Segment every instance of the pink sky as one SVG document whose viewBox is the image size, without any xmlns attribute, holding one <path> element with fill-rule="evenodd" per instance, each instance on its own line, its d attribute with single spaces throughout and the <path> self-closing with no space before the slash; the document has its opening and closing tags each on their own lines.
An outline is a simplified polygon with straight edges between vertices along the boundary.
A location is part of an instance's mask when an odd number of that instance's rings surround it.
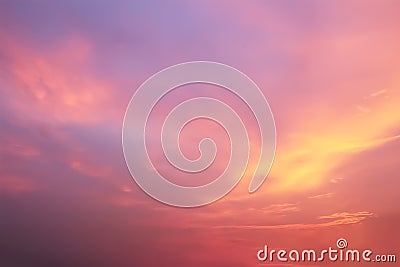
<svg viewBox="0 0 400 267">
<path fill-rule="evenodd" d="M 377 253 L 400 254 L 399 166 L 400 138 L 400 4 L 396 1 L 314 1 L 292 2 L 286 1 L 150 2 L 146 3 L 116 2 L 43 1 L 29 2 L 1 1 L 0 10 L 0 266 L 260 266 L 255 253 L 266 244 L 273 248 L 324 248 L 335 245 L 337 238 L 346 238 L 351 248 L 370 249 Z M 228 64 L 246 73 L 261 88 L 273 111 L 277 129 L 277 153 L 271 172 L 263 186 L 252 195 L 247 190 L 254 164 L 250 165 L 239 185 L 223 199 L 205 207 L 190 209 L 173 208 L 157 202 L 141 191 L 130 176 L 122 155 L 121 130 L 125 109 L 136 88 L 150 76 L 168 66 L 191 60 L 209 60 Z M 212 96 L 230 103 L 246 116 L 248 110 L 232 96 L 216 87 L 199 86 L 194 90 L 178 89 L 166 98 L 159 110 L 160 117 L 179 101 L 200 95 Z M 217 175 L 226 162 L 226 154 L 220 155 L 215 166 L 192 181 L 165 164 L 159 154 L 158 140 L 153 140 L 154 158 L 166 175 L 178 183 L 204 183 Z M 217 126 L 199 122 L 183 135 L 184 151 L 196 154 L 196 140 L 203 137 L 204 130 L 213 127 L 218 145 L 225 150 L 227 143 Z M 249 135 L 256 137 L 250 120 Z M 397 265 L 371 263 L 367 266 Z M 354 266 L 336 262 L 336 266 Z M 310 266 L 331 265 L 326 262 Z M 253 143 L 257 154 L 257 138 Z"/>
</svg>

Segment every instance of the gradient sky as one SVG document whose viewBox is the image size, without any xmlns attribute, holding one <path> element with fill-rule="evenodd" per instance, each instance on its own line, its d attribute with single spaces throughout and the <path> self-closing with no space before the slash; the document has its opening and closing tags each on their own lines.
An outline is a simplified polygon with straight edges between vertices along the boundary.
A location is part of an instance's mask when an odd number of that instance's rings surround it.
<svg viewBox="0 0 400 267">
<path fill-rule="evenodd" d="M 255 253 L 266 244 L 273 248 L 324 248 L 335 245 L 337 238 L 345 237 L 351 248 L 370 249 L 377 253 L 400 254 L 400 193 L 400 163 L 400 1 L 142 1 L 18 1 L 0 1 L 0 266 L 260 266 Z M 121 132 L 124 112 L 136 88 L 150 76 L 168 66 L 191 60 L 209 60 L 228 64 L 246 73 L 261 88 L 273 111 L 277 129 L 277 152 L 273 167 L 267 180 L 255 194 L 247 193 L 252 168 L 251 164 L 238 186 L 223 199 L 202 208 L 184 209 L 163 205 L 142 192 L 130 176 L 122 155 Z M 165 113 L 178 102 L 200 94 L 226 100 L 246 115 L 246 107 L 216 87 L 198 86 L 193 90 L 178 89 L 166 97 L 158 115 Z M 203 137 L 200 130 L 218 126 L 203 123 L 187 131 L 182 138 L 188 154 L 196 155 L 196 140 Z M 160 164 L 160 169 L 178 183 L 191 183 L 186 176 L 178 175 L 157 155 L 157 136 L 153 140 L 154 160 Z M 213 168 L 194 183 L 204 183 L 220 172 L 227 158 L 223 153 Z M 222 134 L 215 135 L 220 147 L 227 147 Z M 358 264 L 337 263 L 333 266 L 362 266 Z M 396 266 L 371 263 L 367 266 Z M 254 135 L 250 120 L 249 135 Z M 327 262 L 311 266 L 331 265 Z M 268 266 L 298 266 L 293 264 Z"/>
</svg>

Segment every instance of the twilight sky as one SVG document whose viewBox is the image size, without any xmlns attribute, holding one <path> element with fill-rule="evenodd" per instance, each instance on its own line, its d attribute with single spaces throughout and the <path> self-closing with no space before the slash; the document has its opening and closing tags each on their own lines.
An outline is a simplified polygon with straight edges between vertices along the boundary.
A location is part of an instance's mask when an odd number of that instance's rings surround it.
<svg viewBox="0 0 400 267">
<path fill-rule="evenodd" d="M 260 266 L 255 253 L 266 244 L 273 248 L 323 249 L 335 245 L 337 238 L 346 238 L 351 248 L 370 249 L 377 253 L 400 255 L 399 165 L 400 141 L 400 1 L 141 1 L 7 1 L 0 1 L 0 266 Z M 246 73 L 261 88 L 273 111 L 277 129 L 277 154 L 270 174 L 260 190 L 248 195 L 247 190 L 254 164 L 250 163 L 244 177 L 235 189 L 221 200 L 202 208 L 182 209 L 164 205 L 147 196 L 130 177 L 122 154 L 121 133 L 124 112 L 134 92 L 148 77 L 166 67 L 191 60 L 208 60 L 228 64 Z M 220 148 L 215 165 L 202 174 L 192 178 L 177 172 L 160 157 L 159 135 L 152 135 L 152 156 L 160 171 L 176 182 L 187 185 L 203 184 L 218 176 L 226 163 L 228 146 L 223 130 L 208 121 L 198 121 L 182 134 L 182 148 L 189 158 L 198 156 L 197 142 L 210 131 Z M 166 97 L 153 118 L 155 134 L 164 116 L 179 102 L 198 96 L 211 96 L 229 103 L 245 116 L 250 111 L 233 96 L 217 87 L 196 85 L 179 88 Z M 248 119 L 249 136 L 256 137 L 253 123 Z M 270 264 L 269 266 L 308 266 L 303 264 Z M 336 263 L 332 266 L 354 266 L 358 264 Z M 259 153 L 255 138 L 253 156 Z M 323 262 L 311 266 L 325 266 L 333 263 Z M 371 263 L 367 266 L 396 265 Z"/>
</svg>

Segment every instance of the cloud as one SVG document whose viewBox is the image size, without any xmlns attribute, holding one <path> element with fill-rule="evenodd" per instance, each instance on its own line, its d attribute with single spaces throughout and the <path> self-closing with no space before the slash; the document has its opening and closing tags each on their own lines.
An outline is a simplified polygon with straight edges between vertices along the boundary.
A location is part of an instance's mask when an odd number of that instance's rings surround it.
<svg viewBox="0 0 400 267">
<path fill-rule="evenodd" d="M 286 203 L 282 204 L 272 204 L 268 206 L 261 209 L 262 212 L 266 214 L 277 215 L 283 215 L 287 213 L 300 211 L 300 208 L 296 205 L 298 204 L 289 203 Z"/>
<path fill-rule="evenodd" d="M 335 184 L 340 182 L 345 178 L 341 177 L 335 177 L 337 178 L 333 178 L 329 181 L 334 184 Z"/>
<path fill-rule="evenodd" d="M 369 96 L 371 97 L 375 97 L 385 95 L 387 94 L 387 90 L 385 89 L 381 89 L 383 90 L 379 90 L 370 94 Z"/>
<path fill-rule="evenodd" d="M 121 108 L 115 106 L 115 94 L 111 85 L 94 74 L 91 65 L 93 61 L 93 50 L 91 42 L 85 37 L 77 35 L 70 35 L 62 45 L 47 51 L 41 51 L 29 46 L 25 40 L 20 40 L 5 32 L 2 37 L 8 40 L 0 45 L 0 51 L 8 56 L 2 65 L 2 72 L 5 78 L 1 81 L 5 97 L 4 101 L 8 108 L 13 114 L 26 119 L 54 121 L 62 123 L 97 123 L 114 118 Z"/>
<path fill-rule="evenodd" d="M 374 215 L 372 212 L 364 211 L 361 211 L 357 212 L 348 212 L 334 213 L 330 215 L 324 215 L 319 217 L 319 219 L 334 219 L 340 222 L 342 221 L 345 222 L 347 221 L 352 222 L 358 222 L 363 220 Z"/>
<path fill-rule="evenodd" d="M 225 225 L 213 226 L 213 228 L 222 229 L 245 229 L 252 230 L 283 229 L 294 230 L 313 229 L 317 229 L 335 226 L 340 226 L 353 224 L 357 224 L 373 216 L 374 214 L 370 212 L 364 211 L 360 212 L 350 213 L 351 212 L 336 213 L 325 216 L 321 216 L 317 219 L 330 219 L 329 221 L 320 223 L 312 223 L 306 224 L 296 223 L 290 224 L 268 225 Z"/>
<path fill-rule="evenodd" d="M 320 194 L 308 197 L 308 198 L 313 199 L 329 198 L 333 196 L 333 194 L 331 191 L 330 193 Z"/>
</svg>

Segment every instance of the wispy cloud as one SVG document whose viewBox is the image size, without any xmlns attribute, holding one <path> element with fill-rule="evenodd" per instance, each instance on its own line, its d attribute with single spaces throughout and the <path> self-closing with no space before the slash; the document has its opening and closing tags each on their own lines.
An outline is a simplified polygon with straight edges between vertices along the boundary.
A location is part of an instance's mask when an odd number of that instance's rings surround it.
<svg viewBox="0 0 400 267">
<path fill-rule="evenodd" d="M 320 194 L 308 197 L 311 199 L 318 199 L 325 198 L 329 198 L 333 196 L 333 194 L 331 191 L 330 193 Z"/>
<path fill-rule="evenodd" d="M 321 216 L 317 219 L 330 219 L 329 221 L 325 222 L 311 223 L 307 224 L 297 223 L 291 224 L 269 225 L 226 225 L 214 226 L 214 228 L 225 229 L 247 229 L 251 230 L 284 229 L 298 230 L 307 229 L 316 229 L 337 226 L 356 224 L 368 218 L 373 216 L 374 214 L 370 212 L 362 211 L 364 212 L 359 212 L 351 213 L 349 212 L 337 213 L 330 215 L 325 216 Z"/>
<path fill-rule="evenodd" d="M 287 213 L 300 211 L 300 209 L 297 204 L 289 203 L 285 203 L 283 204 L 272 204 L 268 206 L 261 209 L 262 212 L 266 214 L 277 215 L 283 215 Z"/>
<path fill-rule="evenodd" d="M 334 213 L 330 215 L 325 215 L 318 217 L 321 219 L 352 219 L 363 220 L 374 215 L 373 213 L 366 211 L 361 211 L 357 212 L 348 212 Z"/>
<path fill-rule="evenodd" d="M 388 92 L 387 91 L 386 89 L 381 89 L 383 90 L 379 90 L 374 92 L 369 95 L 371 97 L 375 97 L 379 96 L 384 95 Z"/>
</svg>

